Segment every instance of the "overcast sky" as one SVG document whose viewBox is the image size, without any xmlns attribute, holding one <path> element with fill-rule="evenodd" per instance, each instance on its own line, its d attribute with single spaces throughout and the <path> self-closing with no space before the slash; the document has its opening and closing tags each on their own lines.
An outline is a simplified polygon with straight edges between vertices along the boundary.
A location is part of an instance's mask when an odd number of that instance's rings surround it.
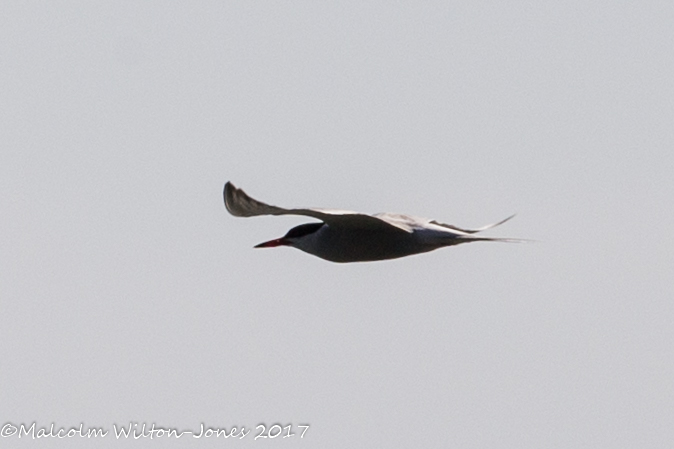
<svg viewBox="0 0 674 449">
<path fill-rule="evenodd" d="M 198 432 L 201 424 L 214 428 L 245 427 L 253 432 L 242 440 L 165 438 L 161 447 L 671 448 L 674 440 L 674 180 L 674 2 L 492 1 L 299 2 L 5 1 L 0 5 L 0 411 L 0 426 L 100 427 L 110 432 L 100 447 L 159 447 L 148 439 L 117 441 L 112 428 L 135 423 Z M 516 212 L 517 217 L 487 235 L 536 239 L 532 244 L 475 243 L 393 261 L 339 265 L 287 248 L 256 250 L 251 247 L 308 220 L 300 217 L 234 218 L 225 211 L 221 189 L 228 179 L 257 199 L 288 207 L 317 206 L 361 211 L 406 213 L 467 227 L 489 224 Z M 0 442 L 19 447 L 93 447 L 83 438 L 34 440 L 14 435 Z M 256 425 L 292 424 L 295 437 L 255 441 Z"/>
</svg>

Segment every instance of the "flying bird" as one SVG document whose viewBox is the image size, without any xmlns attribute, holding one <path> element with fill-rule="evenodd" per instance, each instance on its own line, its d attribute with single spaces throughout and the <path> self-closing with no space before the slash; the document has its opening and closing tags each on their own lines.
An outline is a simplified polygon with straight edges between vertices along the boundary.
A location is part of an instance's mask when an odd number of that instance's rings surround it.
<svg viewBox="0 0 674 449">
<path fill-rule="evenodd" d="M 432 220 L 405 215 L 389 213 L 382 213 L 371 215 L 341 210 L 314 208 L 285 209 L 258 201 L 249 196 L 242 190 L 227 182 L 224 187 L 223 195 L 226 208 L 233 216 L 246 217 L 265 215 L 294 215 L 307 216 L 320 220 L 320 222 L 303 224 L 290 229 L 283 237 L 258 244 L 254 248 L 268 248 L 282 246 L 290 246 L 326 260 L 339 263 L 373 261 L 393 259 L 431 251 L 440 248 L 465 243 L 480 241 L 523 242 L 521 239 L 482 237 L 473 235 L 502 224 L 514 217 L 513 215 L 499 222 L 475 229 L 466 229 Z"/>
</svg>

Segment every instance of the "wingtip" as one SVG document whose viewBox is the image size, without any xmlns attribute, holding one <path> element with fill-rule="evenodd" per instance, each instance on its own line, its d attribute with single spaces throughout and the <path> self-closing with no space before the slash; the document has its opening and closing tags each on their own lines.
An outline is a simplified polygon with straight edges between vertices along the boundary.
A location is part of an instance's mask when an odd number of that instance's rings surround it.
<svg viewBox="0 0 674 449">
<path fill-rule="evenodd" d="M 518 213 L 513 213 L 513 214 L 499 222 L 494 225 L 495 226 L 497 226 L 505 223 L 514 218 L 517 214 Z"/>
<path fill-rule="evenodd" d="M 224 186 L 223 193 L 223 197 L 226 209 L 233 215 L 236 215 L 233 210 L 232 205 L 233 205 L 235 192 L 238 190 L 230 181 L 227 181 Z"/>
<path fill-rule="evenodd" d="M 225 206 L 230 214 L 237 217 L 248 217 L 262 214 L 258 210 L 264 206 L 268 206 L 263 203 L 257 201 L 247 195 L 242 189 L 238 188 L 229 181 L 225 183 L 223 194 Z"/>
<path fill-rule="evenodd" d="M 484 231 L 501 225 L 505 223 L 515 217 L 517 214 L 515 213 L 504 219 L 498 222 L 487 225 L 473 230 L 475 233 Z"/>
<path fill-rule="evenodd" d="M 223 193 L 229 191 L 227 190 L 236 189 L 236 187 L 230 182 L 232 181 L 227 181 L 224 186 Z"/>
</svg>

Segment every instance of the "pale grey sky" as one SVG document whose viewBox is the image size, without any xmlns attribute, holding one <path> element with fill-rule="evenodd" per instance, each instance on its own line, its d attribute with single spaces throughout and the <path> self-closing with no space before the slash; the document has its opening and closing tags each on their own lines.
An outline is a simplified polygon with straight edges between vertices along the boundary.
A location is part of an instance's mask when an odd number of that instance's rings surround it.
<svg viewBox="0 0 674 449">
<path fill-rule="evenodd" d="M 251 447 L 670 448 L 674 439 L 674 238 L 674 180 L 674 4 L 670 2 L 493 1 L 367 2 L 42 2 L 4 1 L 0 7 L 0 282 L 1 306 L 0 423 L 100 427 L 110 431 L 100 447 L 148 447 L 150 440 L 117 441 L 111 429 L 129 422 L 198 431 L 200 426 L 254 429 L 242 440 L 171 438 L 161 447 Z M 335 265 L 291 249 L 253 250 L 253 244 L 283 235 L 300 217 L 237 219 L 226 213 L 220 191 L 228 179 L 259 199 L 283 206 L 322 206 L 362 211 L 407 213 L 470 227 L 482 225 L 518 212 L 518 217 L 488 235 L 537 239 L 536 245 L 472 244 L 389 262 Z M 253 441 L 259 423 L 310 424 L 305 437 Z M 75 438 L 38 441 L 12 436 L 0 442 L 23 447 L 91 447 L 92 442 Z"/>
</svg>

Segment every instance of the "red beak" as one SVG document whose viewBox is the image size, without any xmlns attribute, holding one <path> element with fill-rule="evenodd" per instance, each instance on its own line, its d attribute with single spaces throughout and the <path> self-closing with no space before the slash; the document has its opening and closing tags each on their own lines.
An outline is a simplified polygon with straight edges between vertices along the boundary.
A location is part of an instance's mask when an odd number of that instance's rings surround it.
<svg viewBox="0 0 674 449">
<path fill-rule="evenodd" d="M 289 243 L 286 239 L 282 238 L 278 238 L 273 240 L 258 244 L 259 245 L 254 246 L 254 248 L 267 248 L 281 246 L 285 246 L 289 244 Z"/>
</svg>

